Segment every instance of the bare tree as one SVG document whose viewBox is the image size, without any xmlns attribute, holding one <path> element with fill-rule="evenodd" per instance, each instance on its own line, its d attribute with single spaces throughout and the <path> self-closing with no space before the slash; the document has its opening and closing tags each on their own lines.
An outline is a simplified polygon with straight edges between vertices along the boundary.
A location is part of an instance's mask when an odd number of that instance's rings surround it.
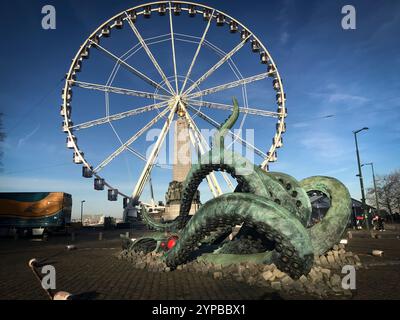
<svg viewBox="0 0 400 320">
<path fill-rule="evenodd" d="M 378 199 L 380 207 L 389 213 L 392 218 L 395 212 L 400 213 L 400 170 L 396 170 L 386 175 L 377 176 L 376 180 L 377 186 L 377 191 Z M 375 206 L 375 192 L 374 188 L 368 188 L 367 193 L 367 198 L 369 205 Z"/>
</svg>

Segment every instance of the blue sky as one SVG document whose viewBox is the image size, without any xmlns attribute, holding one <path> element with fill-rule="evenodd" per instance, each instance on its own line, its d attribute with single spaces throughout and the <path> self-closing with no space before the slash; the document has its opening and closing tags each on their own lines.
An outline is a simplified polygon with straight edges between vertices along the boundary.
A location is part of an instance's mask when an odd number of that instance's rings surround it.
<svg viewBox="0 0 400 320">
<path fill-rule="evenodd" d="M 367 126 L 371 130 L 360 133 L 359 142 L 362 162 L 374 162 L 377 174 L 383 174 L 399 168 L 400 144 L 400 75 L 400 60 L 398 34 L 400 27 L 400 3 L 396 1 L 251 1 L 226 1 L 217 0 L 205 3 L 228 13 L 246 25 L 266 46 L 272 55 L 282 76 L 287 97 L 288 117 L 283 149 L 278 150 L 278 162 L 270 166 L 271 170 L 286 172 L 299 179 L 314 175 L 327 175 L 336 177 L 346 184 L 354 198 L 360 197 L 352 130 Z M 93 191 L 92 180 L 81 178 L 81 167 L 73 164 L 71 152 L 65 148 L 65 135 L 60 131 L 61 120 L 59 114 L 62 79 L 68 69 L 71 60 L 86 37 L 101 23 L 117 13 L 141 3 L 137 1 L 65 1 L 39 1 L 5 0 L 3 4 L 0 22 L 3 33 L 3 47 L 0 53 L 1 79 L 1 109 L 5 130 L 8 136 L 3 146 L 4 155 L 0 183 L 0 191 L 64 191 L 73 194 L 75 216 L 79 215 L 79 200 L 86 199 L 86 212 L 121 216 L 121 200 L 116 203 L 106 201 L 106 192 Z M 80 145 L 88 158 L 97 163 L 118 147 L 118 141 L 108 125 L 78 132 Z M 131 191 L 144 163 L 128 153 L 124 154 L 104 170 L 104 177 L 112 184 L 127 193 Z M 104 94 L 83 91 L 74 90 L 73 121 L 78 123 L 102 116 L 104 112 Z M 114 65 L 101 54 L 93 52 L 79 80 L 105 84 Z M 255 144 L 265 151 L 274 133 L 274 122 L 270 119 L 248 116 L 244 121 L 243 129 L 254 129 Z M 272 111 L 273 92 L 261 82 L 248 87 L 249 107 L 266 107 Z M 103 45 L 121 55 L 138 42 L 126 25 L 120 33 L 115 32 Z M 262 72 L 258 59 L 247 46 L 234 56 L 234 61 L 245 77 Z M 124 141 L 156 114 L 146 114 L 135 118 L 124 119 L 114 125 Z M 168 19 L 155 16 L 149 20 L 138 22 L 137 28 L 147 37 L 168 33 Z M 184 16 L 175 18 L 177 32 L 200 36 L 206 24 L 198 17 L 191 20 Z M 208 40 L 228 52 L 239 40 L 213 25 Z M 184 75 L 197 46 L 180 42 L 177 47 L 178 73 Z M 162 200 L 172 173 L 167 169 L 154 169 L 153 179 L 157 200 Z M 41 7 L 46 4 L 53 4 L 57 11 L 57 30 L 43 30 L 41 26 Z M 346 4 L 355 5 L 357 16 L 357 30 L 343 30 L 341 26 L 341 7 Z M 151 46 L 168 76 L 172 75 L 170 47 L 165 43 Z M 113 113 L 147 104 L 133 98 L 111 96 L 110 102 Z M 158 75 L 143 52 L 139 52 L 129 62 L 159 81 Z M 115 85 L 150 91 L 151 87 L 135 82 L 128 73 L 120 69 L 115 80 Z M 202 89 L 234 80 L 231 70 L 226 65 L 209 79 Z M 193 78 L 202 74 L 220 58 L 203 49 Z M 240 91 L 233 90 L 206 100 L 228 103 L 232 95 L 240 96 Z M 145 154 L 147 144 L 143 138 L 133 147 Z M 218 121 L 224 120 L 228 114 L 219 111 L 210 114 Z M 364 173 L 366 186 L 372 185 L 369 167 Z M 210 195 L 203 183 L 201 189 L 204 202 Z M 206 123 L 196 118 L 199 128 L 209 128 Z M 148 187 L 143 197 L 148 197 Z M 327 114 L 335 117 L 324 118 Z"/>
</svg>

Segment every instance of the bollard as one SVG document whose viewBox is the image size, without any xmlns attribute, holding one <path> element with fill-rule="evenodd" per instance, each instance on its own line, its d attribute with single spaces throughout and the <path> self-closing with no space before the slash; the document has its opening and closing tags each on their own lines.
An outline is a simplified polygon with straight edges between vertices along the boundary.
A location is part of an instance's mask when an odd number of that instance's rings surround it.
<svg viewBox="0 0 400 320">
<path fill-rule="evenodd" d="M 36 267 L 38 261 L 36 260 L 38 259 L 32 258 L 33 259 L 29 260 L 28 265 L 31 269 L 32 268 Z"/>
<path fill-rule="evenodd" d="M 56 295 L 53 296 L 53 300 L 72 300 L 73 298 L 72 294 L 69 293 L 64 291 L 60 291 L 54 294 Z"/>
<path fill-rule="evenodd" d="M 373 256 L 377 256 L 382 257 L 384 253 L 383 251 L 379 250 L 373 250 L 372 253 Z"/>
<path fill-rule="evenodd" d="M 129 232 L 125 232 L 127 233 L 125 234 L 126 238 L 129 238 L 130 237 Z"/>
<path fill-rule="evenodd" d="M 348 233 L 348 239 L 352 239 L 352 233 L 350 230 Z"/>
<path fill-rule="evenodd" d="M 103 233 L 101 232 L 99 232 L 98 239 L 99 241 L 103 240 Z"/>
</svg>

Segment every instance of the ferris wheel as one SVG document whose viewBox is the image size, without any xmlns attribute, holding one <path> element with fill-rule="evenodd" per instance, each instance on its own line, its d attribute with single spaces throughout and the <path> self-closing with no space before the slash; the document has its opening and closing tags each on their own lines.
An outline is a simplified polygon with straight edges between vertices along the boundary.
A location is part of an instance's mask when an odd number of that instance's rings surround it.
<svg viewBox="0 0 400 320">
<path fill-rule="evenodd" d="M 282 147 L 282 135 L 286 131 L 285 120 L 287 113 L 285 105 L 286 97 L 277 67 L 268 51 L 260 39 L 238 20 L 221 11 L 201 4 L 182 1 L 159 1 L 136 6 L 117 14 L 102 24 L 86 39 L 77 52 L 67 73 L 62 95 L 61 115 L 63 119 L 62 130 L 67 136 L 67 148 L 73 149 L 73 162 L 82 166 L 82 177 L 94 179 L 94 190 L 108 189 L 108 200 L 116 201 L 119 195 L 123 197 L 125 206 L 129 203 L 137 205 L 154 167 L 158 167 L 157 158 L 174 119 L 184 117 L 188 123 L 190 140 L 196 150 L 203 154 L 211 147 L 199 128 L 205 124 L 217 129 L 223 124 L 213 116 L 213 112 L 224 112 L 227 118 L 234 106 L 212 99 L 216 94 L 235 89 L 240 92 L 242 106 L 240 110 L 243 125 L 246 118 L 253 117 L 263 126 L 271 126 L 270 139 L 262 139 L 263 143 L 256 145 L 232 131 L 227 132 L 233 141 L 254 152 L 261 167 L 267 171 L 270 163 L 277 161 L 277 149 Z M 91 160 L 89 152 L 82 147 L 79 140 L 81 132 L 97 126 L 109 126 L 120 144 L 103 159 L 95 163 Z M 130 192 L 123 191 L 102 173 L 103 169 L 109 166 L 124 152 L 128 152 L 142 161 L 142 167 L 137 167 L 138 177 Z M 86 80 L 85 75 L 85 64 L 92 59 L 98 58 L 99 54 L 112 63 L 111 73 L 98 78 L 108 80 Z M 92 104 L 87 97 L 86 106 L 74 101 L 77 89 L 104 94 L 105 113 L 101 117 L 95 112 L 91 117 Z M 135 148 L 135 142 L 156 124 L 161 125 L 161 130 L 147 157 Z M 207 184 L 214 198 L 223 193 L 222 182 L 233 192 L 234 187 L 225 172 L 207 175 Z M 267 86 L 271 91 L 274 105 L 254 108 L 248 96 L 248 85 L 259 82 L 258 95 L 267 95 Z M 137 121 L 141 125 L 132 128 L 128 139 L 122 139 L 115 128 L 115 123 L 127 118 L 134 118 L 143 114 L 150 114 L 147 122 Z M 246 65 L 239 66 L 234 57 L 241 51 L 248 52 L 260 71 L 244 77 L 242 72 Z M 122 112 L 112 112 L 110 105 L 110 95 L 134 98 L 137 104 L 134 108 L 122 108 Z M 125 35 L 129 37 L 121 41 L 133 45 L 121 55 L 108 42 L 114 35 L 121 38 L 118 34 L 122 30 L 129 31 Z M 194 48 L 187 55 L 185 71 L 179 72 L 182 59 L 177 57 L 180 43 Z M 202 28 L 195 34 L 188 34 L 192 29 L 185 20 L 185 32 L 178 32 L 176 25 L 183 16 Z M 228 67 L 234 80 L 215 82 L 222 78 L 213 78 L 217 71 Z M 209 66 L 200 65 L 200 56 L 205 49 L 217 59 Z M 120 70 L 128 72 L 130 77 L 129 81 L 113 84 Z M 75 117 L 75 110 L 83 107 L 90 120 L 81 121 Z M 151 65 L 152 70 L 139 66 L 138 52 L 144 55 Z M 166 31 L 151 25 L 155 19 L 164 19 Z M 221 48 L 221 44 L 229 38 L 233 45 L 229 48 Z M 159 44 L 167 45 L 169 53 L 160 49 Z M 149 30 L 159 34 L 150 36 Z M 104 70 L 98 68 L 97 75 Z M 219 36 L 211 35 L 219 31 Z"/>
</svg>

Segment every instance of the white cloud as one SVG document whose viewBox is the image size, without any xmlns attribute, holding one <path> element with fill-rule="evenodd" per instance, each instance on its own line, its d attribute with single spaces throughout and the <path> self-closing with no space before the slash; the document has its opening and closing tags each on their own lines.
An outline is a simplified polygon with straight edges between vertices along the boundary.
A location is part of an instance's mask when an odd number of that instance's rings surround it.
<svg viewBox="0 0 400 320">
<path fill-rule="evenodd" d="M 288 32 L 286 31 L 285 31 L 281 34 L 280 39 L 280 43 L 283 45 L 287 43 L 289 39 L 289 37 L 290 37 Z"/>
<path fill-rule="evenodd" d="M 368 102 L 370 100 L 367 98 L 362 96 L 347 94 L 337 93 L 333 93 L 335 94 L 327 94 L 326 97 L 327 98 L 329 102 L 333 103 L 338 102 L 344 102 L 342 101 L 349 102 L 353 102 L 359 104 L 364 104 Z"/>
<path fill-rule="evenodd" d="M 17 144 L 17 148 L 19 148 L 25 144 L 40 128 L 40 124 L 38 124 L 34 130 L 29 133 L 24 137 L 19 139 Z"/>
<path fill-rule="evenodd" d="M 300 141 L 300 142 L 307 150 L 311 152 L 313 156 L 316 156 L 320 158 L 326 159 L 335 160 L 339 159 L 344 156 L 345 152 L 344 151 L 342 142 L 336 136 L 325 133 L 310 132 L 308 136 Z"/>
<path fill-rule="evenodd" d="M 290 125 L 293 127 L 296 128 L 305 128 L 311 126 L 312 123 L 310 122 L 298 122 Z"/>
<path fill-rule="evenodd" d="M 370 101 L 370 99 L 366 97 L 352 94 L 335 92 L 331 93 L 323 93 L 319 92 L 321 93 L 309 93 L 310 96 L 312 96 L 323 99 L 324 102 L 331 103 L 339 103 L 352 104 L 356 106 L 360 106 Z"/>
</svg>

